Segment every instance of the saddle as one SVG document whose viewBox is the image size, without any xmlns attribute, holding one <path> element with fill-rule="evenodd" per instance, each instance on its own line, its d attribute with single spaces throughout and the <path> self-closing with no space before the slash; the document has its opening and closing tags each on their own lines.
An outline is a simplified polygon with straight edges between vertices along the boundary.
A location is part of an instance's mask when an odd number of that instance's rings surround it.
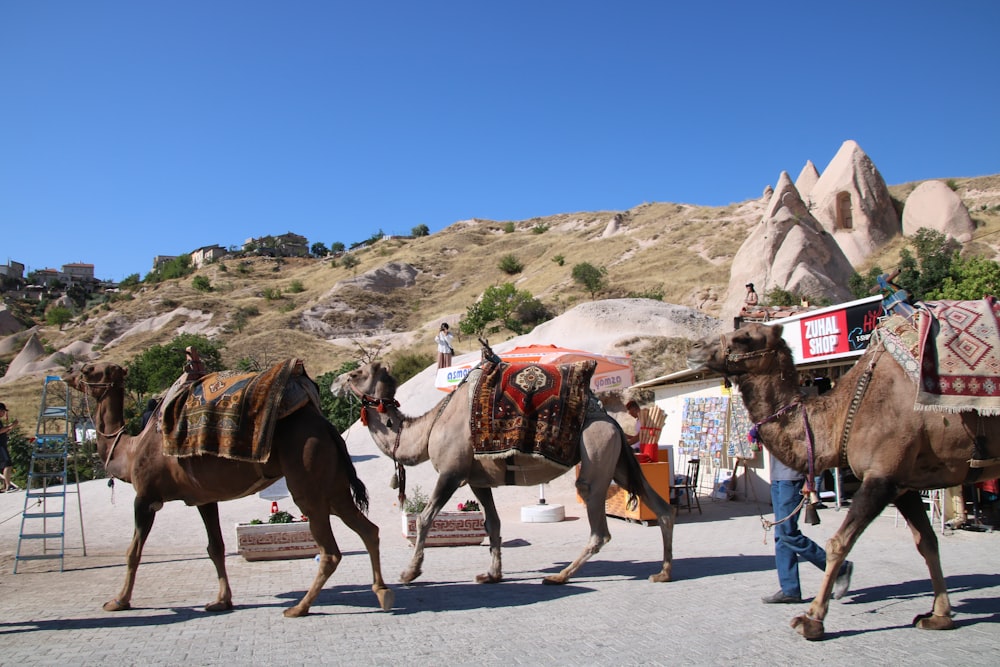
<svg viewBox="0 0 1000 667">
<path fill-rule="evenodd" d="M 319 398 L 317 386 L 306 374 L 302 360 L 289 359 L 260 373 L 225 371 L 207 375 L 172 392 L 163 406 L 159 426 L 163 436 L 163 450 L 165 455 L 180 457 L 207 455 L 252 462 L 266 462 L 270 455 L 275 422 L 311 402 L 319 409 Z"/>
<path fill-rule="evenodd" d="M 579 447 L 582 430 L 590 408 L 590 381 L 598 364 L 594 359 L 565 364 L 513 363 L 492 360 L 484 364 L 482 373 L 472 390 L 471 425 L 474 455 L 478 457 L 501 458 L 522 454 L 545 459 L 565 468 L 573 467 L 580 460 Z"/>
</svg>

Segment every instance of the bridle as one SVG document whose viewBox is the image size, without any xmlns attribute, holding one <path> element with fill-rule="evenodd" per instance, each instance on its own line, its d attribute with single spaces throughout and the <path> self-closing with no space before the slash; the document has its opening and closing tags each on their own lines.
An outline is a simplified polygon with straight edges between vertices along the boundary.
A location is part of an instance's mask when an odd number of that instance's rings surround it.
<svg viewBox="0 0 1000 667">
<path fill-rule="evenodd" d="M 347 383 L 354 395 L 358 397 L 361 403 L 360 420 L 363 426 L 368 426 L 368 414 L 366 408 L 373 408 L 384 415 L 390 407 L 399 408 L 400 404 L 394 397 L 388 398 L 381 398 L 359 391 L 353 384 Z M 401 507 L 405 501 L 406 473 L 405 466 L 399 460 L 397 456 L 400 445 L 403 428 L 406 422 L 405 418 L 400 421 L 391 454 L 395 468 L 395 477 L 398 490 L 398 499 Z M 429 442 L 430 434 L 444 410 L 449 403 L 455 392 L 450 392 L 441 403 L 426 436 Z M 391 431 L 392 425 L 391 420 L 386 425 Z"/>
<path fill-rule="evenodd" d="M 740 361 L 762 357 L 771 354 L 775 354 L 776 350 L 772 348 L 766 348 L 750 352 L 738 353 L 732 352 L 732 348 L 727 345 L 725 335 L 720 335 L 720 348 L 722 352 L 726 371 L 729 372 L 729 364 Z"/>
<path fill-rule="evenodd" d="M 807 462 L 808 472 L 802 489 L 803 499 L 789 516 L 796 514 L 801 508 L 808 497 L 815 493 L 813 487 L 815 476 L 815 449 L 812 431 L 810 427 L 806 410 L 799 397 L 788 404 L 780 408 L 773 414 L 754 424 L 747 435 L 751 442 L 760 442 L 759 431 L 761 427 L 775 420 L 784 414 L 794 409 L 801 408 L 802 418 L 807 448 Z M 723 353 L 726 371 L 729 371 L 729 364 L 740 361 L 762 357 L 771 354 L 776 354 L 777 350 L 773 348 L 766 348 L 750 352 L 740 353 L 734 353 L 726 343 L 726 335 L 720 335 L 720 348 Z M 766 522 L 772 525 L 789 519 L 786 517 L 777 522 Z"/>
<path fill-rule="evenodd" d="M 97 429 L 97 421 L 94 417 L 89 401 L 91 393 L 84 391 L 84 395 L 87 411 L 95 427 L 97 434 L 107 439 L 113 439 L 104 462 L 104 466 L 107 471 L 115 450 L 125 431 L 126 426 L 123 422 L 122 426 L 113 433 L 105 433 Z M 98 396 L 95 392 L 93 396 L 98 403 L 99 403 L 107 397 L 109 391 L 119 385 L 119 381 L 105 382 L 90 382 L 81 379 L 80 384 L 92 390 L 94 388 L 102 388 L 103 392 Z"/>
</svg>

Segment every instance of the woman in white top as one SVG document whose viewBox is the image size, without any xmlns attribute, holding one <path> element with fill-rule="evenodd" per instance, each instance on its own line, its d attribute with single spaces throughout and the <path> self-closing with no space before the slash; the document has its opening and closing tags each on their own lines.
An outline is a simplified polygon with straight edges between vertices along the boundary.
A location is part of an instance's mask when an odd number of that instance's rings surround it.
<svg viewBox="0 0 1000 667">
<path fill-rule="evenodd" d="M 438 348 L 438 368 L 443 368 L 451 366 L 454 351 L 452 347 L 453 336 L 449 330 L 449 325 L 443 322 L 439 331 L 435 338 Z"/>
</svg>

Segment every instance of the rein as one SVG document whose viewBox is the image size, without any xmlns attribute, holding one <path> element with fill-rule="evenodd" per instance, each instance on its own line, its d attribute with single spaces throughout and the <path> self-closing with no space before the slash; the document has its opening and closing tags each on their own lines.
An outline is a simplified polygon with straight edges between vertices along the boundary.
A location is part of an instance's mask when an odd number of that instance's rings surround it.
<svg viewBox="0 0 1000 667">
<path fill-rule="evenodd" d="M 114 452 L 127 426 L 123 423 L 121 427 L 112 433 L 105 433 L 97 428 L 97 422 L 91 409 L 89 401 L 90 395 L 84 391 L 84 397 L 91 420 L 94 424 L 96 433 L 106 439 L 113 439 L 107 455 L 103 463 L 106 470 L 107 471 L 113 456 Z M 105 389 L 99 398 L 95 393 L 94 398 L 99 403 L 105 399 L 110 389 L 116 386 L 117 382 L 89 382 L 81 380 L 81 384 L 89 388 L 97 387 Z"/>
<path fill-rule="evenodd" d="M 366 408 L 374 408 L 380 413 L 386 413 L 389 407 L 400 408 L 399 402 L 393 398 L 380 398 L 358 391 L 355 387 L 350 386 L 351 390 L 358 396 L 361 402 L 360 420 L 363 426 L 368 426 L 368 418 Z M 396 435 L 395 441 L 391 451 L 391 455 L 395 468 L 395 478 L 398 491 L 398 500 L 401 506 L 406 500 L 406 473 L 405 466 L 399 460 L 397 456 L 406 419 L 401 419 Z M 427 433 L 427 445 L 429 442 L 430 434 L 444 410 L 455 393 L 451 391 L 440 404 L 436 414 Z M 391 420 L 387 426 L 391 429 Z"/>
<path fill-rule="evenodd" d="M 748 434 L 750 441 L 754 443 L 760 443 L 759 431 L 761 427 L 775 420 L 787 412 L 797 408 L 801 408 L 803 427 L 805 433 L 807 448 L 807 463 L 808 473 L 802 489 L 802 498 L 797 506 L 786 516 L 779 520 L 771 521 L 761 516 L 761 521 L 765 530 L 788 520 L 799 512 L 810 497 L 816 494 L 813 488 L 815 476 L 815 449 L 812 431 L 810 427 L 807 412 L 800 399 L 797 398 L 771 415 L 753 425 Z M 724 352 L 725 366 L 728 371 L 729 363 L 757 358 L 776 353 L 775 349 L 769 348 L 743 353 L 734 353 L 726 344 L 726 338 L 724 334 L 720 338 L 720 347 Z M 807 510 L 807 522 L 811 521 Z M 813 523 L 818 523 L 818 519 Z"/>
</svg>

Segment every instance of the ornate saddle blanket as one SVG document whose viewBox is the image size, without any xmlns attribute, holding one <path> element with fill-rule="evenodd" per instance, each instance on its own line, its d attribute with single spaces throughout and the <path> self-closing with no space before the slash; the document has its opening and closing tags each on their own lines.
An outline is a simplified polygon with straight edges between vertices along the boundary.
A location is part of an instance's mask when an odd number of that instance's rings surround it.
<svg viewBox="0 0 1000 667">
<path fill-rule="evenodd" d="M 263 462 L 269 458 L 275 423 L 281 418 L 299 409 L 310 401 L 319 407 L 319 396 L 315 384 L 306 374 L 301 360 L 289 359 L 259 374 L 225 371 L 208 375 L 182 388 L 169 403 L 163 406 L 160 425 L 163 435 L 164 454 L 171 456 L 209 455 L 252 462 Z"/>
<path fill-rule="evenodd" d="M 914 312 L 914 323 L 897 315 L 890 316 L 879 326 L 878 335 L 884 347 L 908 374 L 917 387 L 915 409 L 948 412 L 977 411 L 984 415 L 1000 415 L 1000 305 L 992 296 L 978 301 L 949 301 L 925 302 Z"/>
<path fill-rule="evenodd" d="M 546 459 L 567 469 L 580 461 L 579 449 L 581 433 L 588 410 L 589 385 L 597 364 L 594 359 L 569 364 L 489 363 L 485 365 L 481 376 L 472 389 L 471 423 L 474 453 L 478 457 L 504 458 L 519 453 Z"/>
<path fill-rule="evenodd" d="M 929 316 L 922 316 L 918 324 L 920 347 L 920 382 L 918 386 L 916 405 L 917 409 L 951 412 L 976 411 L 988 415 L 1000 414 L 1000 304 L 993 296 L 975 301 L 948 301 L 926 302 L 924 306 Z"/>
</svg>

